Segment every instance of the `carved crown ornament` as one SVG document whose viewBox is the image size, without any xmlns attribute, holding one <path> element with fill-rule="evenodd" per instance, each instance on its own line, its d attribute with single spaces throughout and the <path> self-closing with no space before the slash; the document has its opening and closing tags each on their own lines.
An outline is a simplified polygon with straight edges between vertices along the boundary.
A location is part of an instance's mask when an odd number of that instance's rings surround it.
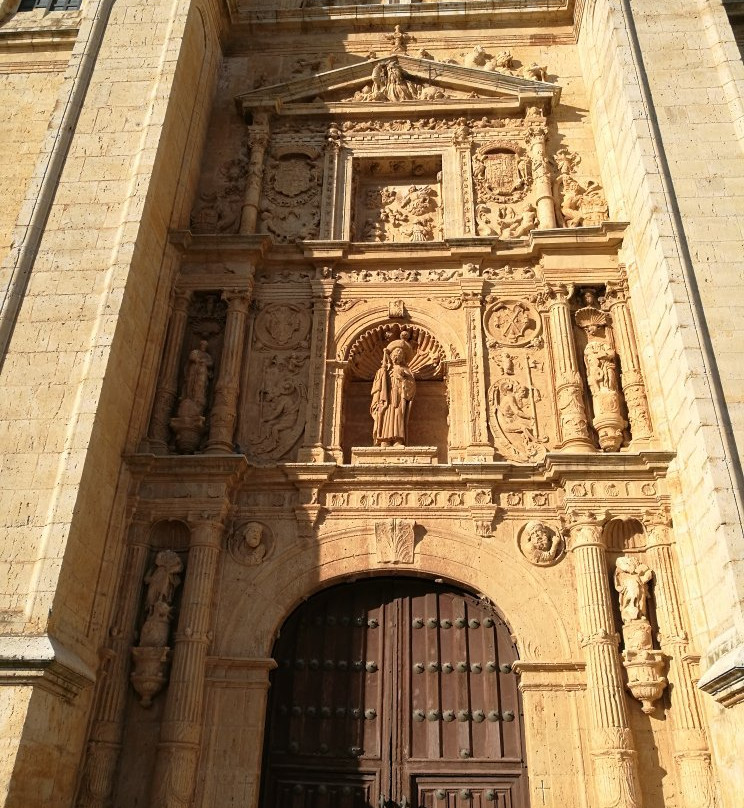
<svg viewBox="0 0 744 808">
<path fill-rule="evenodd" d="M 283 83 L 251 90 L 236 97 L 238 108 L 247 116 L 259 110 L 271 110 L 281 115 L 331 114 L 339 112 L 369 116 L 372 107 L 376 114 L 386 114 L 418 104 L 426 106 L 426 110 L 465 111 L 497 109 L 506 112 L 541 108 L 548 112 L 559 103 L 561 87 L 546 82 L 472 66 L 457 65 L 400 53 L 390 56 L 374 58 L 351 65 L 291 80 Z"/>
</svg>

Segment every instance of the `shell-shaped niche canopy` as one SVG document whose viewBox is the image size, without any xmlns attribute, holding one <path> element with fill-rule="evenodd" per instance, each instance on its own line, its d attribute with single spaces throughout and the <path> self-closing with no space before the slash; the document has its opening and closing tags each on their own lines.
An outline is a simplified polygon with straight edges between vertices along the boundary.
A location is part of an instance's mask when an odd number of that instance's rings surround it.
<svg viewBox="0 0 744 808">
<path fill-rule="evenodd" d="M 446 354 L 439 342 L 430 332 L 420 326 L 404 323 L 385 323 L 365 330 L 354 342 L 349 351 L 349 366 L 351 378 L 358 380 L 372 380 L 382 363 L 384 348 L 396 340 L 403 340 L 409 343 L 413 352 L 412 357 L 408 362 L 409 367 L 417 380 L 435 380 L 444 378 Z"/>
</svg>

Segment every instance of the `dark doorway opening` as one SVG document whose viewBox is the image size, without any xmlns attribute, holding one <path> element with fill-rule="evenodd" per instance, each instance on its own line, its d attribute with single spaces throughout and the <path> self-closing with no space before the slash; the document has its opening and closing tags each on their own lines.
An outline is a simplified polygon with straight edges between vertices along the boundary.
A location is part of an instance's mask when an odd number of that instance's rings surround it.
<svg viewBox="0 0 744 808">
<path fill-rule="evenodd" d="M 308 599 L 288 618 L 274 647 L 278 667 L 272 676 L 266 733 L 261 808 L 522 808 L 528 804 L 520 696 L 512 666 L 518 656 L 508 628 L 489 603 L 451 586 L 420 578 L 383 578 L 361 580 L 329 588 Z"/>
</svg>

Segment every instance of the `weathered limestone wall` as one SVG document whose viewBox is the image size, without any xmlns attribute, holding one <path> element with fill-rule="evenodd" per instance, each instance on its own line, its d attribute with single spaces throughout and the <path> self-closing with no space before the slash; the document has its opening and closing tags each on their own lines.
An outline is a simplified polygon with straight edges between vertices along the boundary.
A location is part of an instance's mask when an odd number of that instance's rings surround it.
<svg viewBox="0 0 744 808">
<path fill-rule="evenodd" d="M 741 308 L 744 298 L 741 282 L 742 182 L 740 90 L 744 71 L 721 5 L 692 3 L 673 11 L 650 4 L 632 4 L 643 62 L 636 60 L 622 3 L 601 2 L 587 6 L 578 41 L 607 194 L 631 224 L 626 259 L 630 265 L 635 309 L 648 370 L 655 366 L 657 383 L 650 402 L 658 424 L 662 423 L 678 456 L 676 465 L 679 484 L 674 503 L 686 600 L 697 649 L 704 654 L 702 672 L 720 655 L 742 640 L 742 525 L 734 494 L 736 483 L 731 450 L 722 440 L 722 426 L 711 403 L 711 368 L 706 365 L 691 307 L 692 290 L 682 274 L 687 249 L 697 282 L 738 446 L 742 447 L 741 412 L 742 390 L 740 362 L 733 352 L 742 339 Z M 735 751 L 742 743 L 741 707 L 724 710 L 706 696 L 702 698 L 713 715 L 713 744 L 726 785 L 725 798 L 732 807 L 740 800 L 741 762 Z M 640 87 L 647 79 L 653 108 L 648 107 Z M 681 229 L 674 217 L 675 198 L 681 217 Z M 654 121 L 658 124 L 662 142 L 655 141 Z M 660 153 L 666 153 L 668 175 Z"/>
<path fill-rule="evenodd" d="M 23 633 L 37 638 L 53 670 L 59 667 L 73 691 L 89 684 L 107 615 L 108 567 L 102 567 L 107 530 L 111 538 L 110 558 L 116 559 L 121 504 L 116 496 L 135 390 L 156 305 L 162 310 L 172 283 L 166 245 L 168 227 L 184 218 L 178 202 L 187 194 L 202 142 L 202 109 L 209 106 L 219 55 L 220 14 L 214 4 L 179 1 L 159 5 L 133 0 L 84 4 L 81 29 L 57 102 L 55 122 L 74 93 L 77 71 L 90 53 L 97 32 L 96 15 L 110 16 L 46 227 L 2 371 L 3 398 L 0 407 L 3 489 L 2 602 L 4 655 L 15 655 L 18 672 L 41 673 L 37 650 L 17 646 L 13 637 Z M 67 703 L 41 689 L 24 705 L 25 688 L 2 687 L 3 708 L 16 726 L 23 725 L 12 784 L 4 805 L 30 806 L 39 800 L 38 783 L 49 783 L 48 804 L 69 805 L 74 788 L 92 690 Z M 23 239 L 47 160 L 58 143 L 53 120 L 14 238 Z M 0 766 L 4 795 L 14 763 L 12 747 Z"/>
</svg>

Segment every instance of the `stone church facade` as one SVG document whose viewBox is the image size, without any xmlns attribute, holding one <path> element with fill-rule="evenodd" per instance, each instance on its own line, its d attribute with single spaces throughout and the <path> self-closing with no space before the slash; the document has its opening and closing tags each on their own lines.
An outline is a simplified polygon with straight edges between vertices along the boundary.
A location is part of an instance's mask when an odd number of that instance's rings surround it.
<svg viewBox="0 0 744 808">
<path fill-rule="evenodd" d="M 579 2 L 235 0 L 16 2 L 0 1 L 0 92 L 6 149 L 2 158 L 0 380 L 2 805 L 92 808 L 363 808 L 541 808 L 737 808 L 744 779 L 744 542 L 741 497 L 744 182 L 744 66 L 723 4 L 688 1 L 674 8 L 617 0 Z"/>
</svg>

